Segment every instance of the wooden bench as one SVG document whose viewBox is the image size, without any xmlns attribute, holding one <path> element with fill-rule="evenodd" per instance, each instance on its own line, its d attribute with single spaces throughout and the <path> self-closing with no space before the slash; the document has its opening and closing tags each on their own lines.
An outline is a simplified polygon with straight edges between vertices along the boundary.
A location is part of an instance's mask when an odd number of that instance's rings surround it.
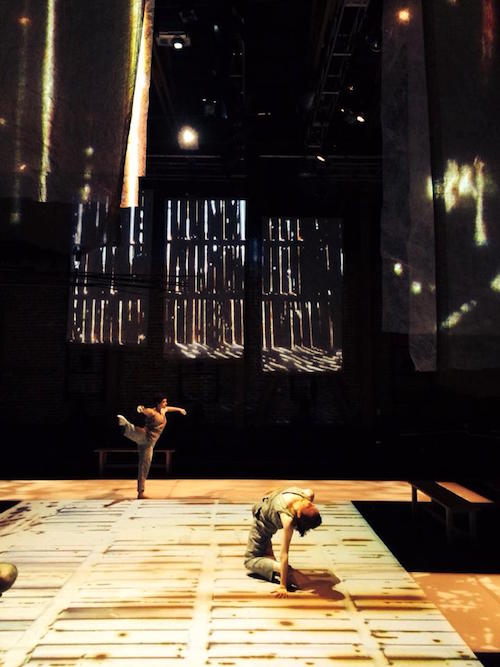
<svg viewBox="0 0 500 667">
<path fill-rule="evenodd" d="M 420 491 L 429 497 L 432 502 L 444 508 L 445 512 L 446 537 L 448 543 L 451 543 L 456 534 L 464 534 L 468 536 L 470 540 L 476 541 L 477 537 L 477 526 L 476 515 L 479 510 L 484 507 L 487 503 L 470 502 L 434 481 L 412 481 L 408 481 L 411 486 L 412 496 L 412 515 L 415 520 L 418 515 L 418 497 L 417 492 Z M 454 520 L 455 514 L 467 515 L 468 523 L 468 531 L 459 528 Z M 437 518 L 442 518 L 437 515 Z"/>
<path fill-rule="evenodd" d="M 119 463 L 112 463 L 108 462 L 108 456 L 111 454 L 124 454 L 131 453 L 137 456 L 137 449 L 127 448 L 100 448 L 93 451 L 99 455 L 99 474 L 101 478 L 105 467 L 112 467 L 116 468 L 125 467 L 129 467 L 133 464 Z M 158 453 L 162 459 L 164 456 L 164 462 L 159 464 L 152 464 L 164 467 L 166 474 L 170 473 L 172 466 L 172 460 L 175 450 L 171 449 L 161 449 L 155 448 L 153 451 L 153 460 Z"/>
</svg>

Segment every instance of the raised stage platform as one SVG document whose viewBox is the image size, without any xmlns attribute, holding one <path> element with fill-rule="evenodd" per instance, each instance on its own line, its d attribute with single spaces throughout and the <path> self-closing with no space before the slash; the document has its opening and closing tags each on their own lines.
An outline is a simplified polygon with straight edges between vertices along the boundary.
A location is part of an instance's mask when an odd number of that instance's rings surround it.
<svg viewBox="0 0 500 667">
<path fill-rule="evenodd" d="M 322 526 L 302 539 L 294 535 L 290 551 L 290 562 L 303 572 L 303 588 L 286 599 L 275 599 L 271 594 L 276 586 L 248 576 L 241 562 L 251 518 L 248 490 L 257 499 L 266 480 L 218 480 L 231 499 L 210 498 L 206 493 L 168 499 L 134 500 L 117 491 L 99 499 L 74 500 L 64 499 L 22 501 L 0 515 L 0 559 L 16 563 L 20 573 L 15 586 L 0 599 L 0 663 L 6 667 L 99 664 L 128 666 L 185 664 L 191 667 L 211 666 L 306 665 L 318 667 L 334 664 L 414 666 L 430 661 L 437 666 L 475 667 L 481 663 L 412 577 L 405 571 L 350 502 L 321 498 L 319 489 L 334 482 L 307 482 L 315 488 L 324 519 Z M 403 483 L 392 483 L 396 497 L 409 487 Z M 267 490 L 282 483 L 268 480 Z"/>
</svg>

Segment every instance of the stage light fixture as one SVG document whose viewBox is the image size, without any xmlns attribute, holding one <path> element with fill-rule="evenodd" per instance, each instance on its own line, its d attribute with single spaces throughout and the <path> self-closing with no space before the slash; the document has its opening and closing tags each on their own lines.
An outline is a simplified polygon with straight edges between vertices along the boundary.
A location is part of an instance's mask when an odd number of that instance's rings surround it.
<svg viewBox="0 0 500 667">
<path fill-rule="evenodd" d="M 173 30 L 169 31 L 161 31 L 156 34 L 156 43 L 160 46 L 173 48 L 177 50 L 181 50 L 186 47 L 191 46 L 191 41 L 189 35 L 185 32 L 177 30 Z"/>
<path fill-rule="evenodd" d="M 404 9 L 400 9 L 397 14 L 397 16 L 399 23 L 404 24 L 408 24 L 410 20 L 411 17 L 409 9 L 405 8 Z"/>
<path fill-rule="evenodd" d="M 184 126 L 179 130 L 178 137 L 178 142 L 180 147 L 187 150 L 194 150 L 198 149 L 198 132 L 193 128 L 189 126 Z"/>
<path fill-rule="evenodd" d="M 363 123 L 367 121 L 366 120 L 365 118 L 362 114 L 358 114 L 356 117 L 356 119 L 359 123 Z"/>
<path fill-rule="evenodd" d="M 366 35 L 365 40 L 369 49 L 374 53 L 380 53 L 382 46 L 382 38 L 381 34 L 377 31 L 370 34 Z"/>
<path fill-rule="evenodd" d="M 319 160 L 321 162 L 326 162 L 326 158 L 323 156 L 319 154 L 317 155 L 316 156 L 317 160 Z"/>
</svg>

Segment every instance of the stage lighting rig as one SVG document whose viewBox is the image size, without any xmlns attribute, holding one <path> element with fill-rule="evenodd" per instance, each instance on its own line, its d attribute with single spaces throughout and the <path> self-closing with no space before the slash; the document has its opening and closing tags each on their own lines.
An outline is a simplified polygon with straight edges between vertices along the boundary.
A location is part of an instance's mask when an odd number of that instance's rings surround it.
<svg viewBox="0 0 500 667">
<path fill-rule="evenodd" d="M 177 50 L 182 50 L 183 48 L 191 46 L 191 40 L 189 35 L 185 32 L 177 30 L 172 30 L 170 31 L 159 31 L 156 36 L 156 42 L 159 46 L 163 46 L 173 48 Z"/>
</svg>

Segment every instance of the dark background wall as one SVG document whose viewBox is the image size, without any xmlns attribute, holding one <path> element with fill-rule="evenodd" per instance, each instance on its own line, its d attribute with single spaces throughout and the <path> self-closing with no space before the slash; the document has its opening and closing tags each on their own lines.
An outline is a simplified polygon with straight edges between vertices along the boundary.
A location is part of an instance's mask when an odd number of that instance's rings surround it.
<svg viewBox="0 0 500 667">
<path fill-rule="evenodd" d="M 323 476 L 355 478 L 487 474 L 496 458 L 499 394 L 498 371 L 442 371 L 416 374 L 410 359 L 407 337 L 380 331 L 379 253 L 380 184 L 332 184 L 332 192 L 344 193 L 326 203 L 326 209 L 343 218 L 344 236 L 343 342 L 344 366 L 341 372 L 310 374 L 262 373 L 256 351 L 237 361 L 173 360 L 163 357 L 163 292 L 151 289 L 147 347 L 80 345 L 66 342 L 70 275 L 67 239 L 71 212 L 66 205 L 28 205 L 22 231 L 3 225 L 1 307 L 2 468 L 5 476 L 41 477 L 96 476 L 95 447 L 126 444 L 117 429 L 115 416 L 119 411 L 140 424 L 135 408 L 138 403 L 148 403 L 156 389 L 164 390 L 172 404 L 186 407 L 189 416 L 172 415 L 160 443 L 176 448 L 176 474 L 190 476 Z M 161 235 L 161 190 L 155 190 L 157 233 Z M 40 226 L 51 226 L 50 242 L 40 240 Z M 247 321 L 256 341 L 260 335 L 260 321 Z M 245 289 L 259 291 L 250 279 Z M 156 246 L 157 259 L 161 258 L 161 245 Z"/>
<path fill-rule="evenodd" d="M 461 240 L 470 238 L 471 209 L 464 207 L 446 218 L 442 202 L 436 201 L 437 243 L 428 252 L 436 254 L 438 321 L 477 294 L 467 291 L 472 277 L 487 275 L 478 292 L 482 299 L 474 329 L 437 330 L 438 362 L 436 371 L 415 372 L 408 335 L 382 330 L 381 232 L 382 182 L 380 171 L 380 126 L 375 116 L 365 124 L 375 141 L 358 140 L 357 151 L 369 150 L 375 169 L 368 178 L 361 159 L 353 169 L 339 157 L 334 171 L 315 162 L 258 158 L 281 124 L 275 112 L 269 132 L 260 136 L 255 115 L 266 101 L 288 112 L 295 107 L 269 84 L 262 99 L 256 95 L 266 64 L 254 52 L 262 50 L 259 13 L 268 3 L 252 3 L 256 31 L 251 40 L 247 85 L 248 106 L 235 121 L 237 150 L 227 161 L 217 160 L 218 171 L 200 170 L 195 160 L 174 162 L 178 173 L 142 180 L 142 190 L 152 198 L 153 272 L 162 273 L 164 249 L 162 203 L 166 197 L 245 197 L 249 210 L 248 244 L 259 244 L 262 215 L 320 216 L 342 220 L 344 254 L 342 372 L 263 374 L 260 364 L 260 277 L 258 261 L 246 263 L 246 345 L 243 360 L 174 360 L 163 355 L 164 292 L 156 286 L 150 289 L 146 346 L 82 345 L 66 342 L 71 282 L 70 259 L 74 210 L 69 204 L 0 200 L 0 386 L 1 470 L 4 477 L 48 477 L 92 476 L 97 474 L 95 447 L 126 444 L 115 425 L 118 411 L 140 422 L 135 405 L 150 402 L 155 391 L 164 391 L 172 404 L 187 408 L 188 417 L 173 415 L 159 444 L 176 448 L 175 474 L 220 476 L 399 477 L 495 476 L 498 460 L 500 397 L 500 365 L 498 361 L 497 296 L 489 288 L 490 270 L 496 269 L 496 190 L 487 191 L 491 243 L 487 250 L 456 239 L 455 229 L 467 229 Z M 492 186 L 496 179 L 496 136 L 487 134 L 495 104 L 497 56 L 486 67 L 478 49 L 482 45 L 480 3 L 423 3 L 433 177 L 441 180 L 447 159 L 451 158 L 463 115 L 469 110 L 469 142 L 459 142 L 463 164 L 473 163 L 476 149 L 487 155 Z M 358 128 L 337 117 L 332 124 L 337 147 L 351 151 Z M 276 151 L 302 149 L 295 115 Z M 467 355 L 474 363 L 467 368 L 452 365 L 466 350 L 481 351 L 482 357 Z M 366 31 L 373 49 L 359 61 L 364 72 L 380 50 Z M 167 173 L 169 163 L 156 156 L 149 173 Z M 281 61 L 287 58 L 277 30 L 272 41 Z M 455 46 L 473 40 L 475 57 L 467 60 L 469 50 Z M 163 128 L 166 118 L 155 116 L 148 129 Z M 464 76 L 473 95 L 459 95 Z M 456 26 L 453 45 L 447 38 L 450 21 Z M 468 256 L 473 260 L 463 273 L 461 261 Z M 282 7 L 275 6 L 277 22 L 282 20 Z M 457 97 L 461 106 L 449 122 Z M 237 172 L 244 158 L 245 173 Z M 377 73 L 372 86 L 378 90 Z"/>
</svg>

